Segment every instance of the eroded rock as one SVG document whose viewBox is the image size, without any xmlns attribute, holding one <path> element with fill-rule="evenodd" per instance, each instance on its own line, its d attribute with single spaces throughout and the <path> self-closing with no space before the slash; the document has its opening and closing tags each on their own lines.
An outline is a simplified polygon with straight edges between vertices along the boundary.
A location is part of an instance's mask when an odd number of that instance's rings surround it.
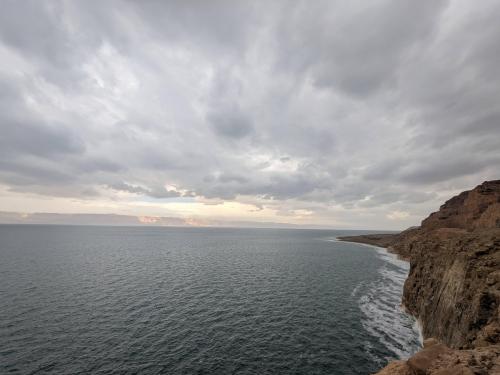
<svg viewBox="0 0 500 375">
<path fill-rule="evenodd" d="M 424 344 L 424 348 L 405 363 L 398 362 L 397 366 L 388 367 L 379 374 L 406 374 L 408 370 L 413 375 L 473 374 L 477 375 L 500 374 L 500 184 L 500 180 L 486 182 L 449 200 L 436 212 L 423 221 L 420 227 L 412 228 L 392 237 L 381 238 L 389 250 L 410 261 L 410 271 L 404 287 L 403 302 L 406 309 L 420 320 L 424 337 L 435 337 Z M 378 235 L 371 235 L 371 242 L 376 239 Z"/>
</svg>

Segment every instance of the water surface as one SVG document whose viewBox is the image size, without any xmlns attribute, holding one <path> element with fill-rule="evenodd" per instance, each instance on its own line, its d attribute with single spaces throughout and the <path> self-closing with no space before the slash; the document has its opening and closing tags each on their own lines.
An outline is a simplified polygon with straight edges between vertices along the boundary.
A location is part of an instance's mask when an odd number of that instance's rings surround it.
<svg viewBox="0 0 500 375">
<path fill-rule="evenodd" d="M 402 285 L 408 269 L 408 265 L 368 246 L 334 241 L 335 236 L 353 233 L 344 231 L 243 229 L 51 226 L 10 226 L 0 226 L 0 373 L 25 374 L 286 374 L 367 374 L 381 367 L 390 359 L 408 355 L 418 347 L 418 338 L 412 327 L 413 321 L 399 310 Z"/>
</svg>

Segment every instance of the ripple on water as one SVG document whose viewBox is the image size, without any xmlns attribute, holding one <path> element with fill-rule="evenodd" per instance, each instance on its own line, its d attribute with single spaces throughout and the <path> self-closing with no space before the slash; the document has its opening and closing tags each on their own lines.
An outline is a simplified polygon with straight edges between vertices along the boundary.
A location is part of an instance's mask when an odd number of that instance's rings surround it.
<svg viewBox="0 0 500 375">
<path fill-rule="evenodd" d="M 46 373 L 57 374 L 80 373 L 107 374 L 121 373 L 170 374 L 367 374 L 373 372 L 389 358 L 405 355 L 408 318 L 396 313 L 406 269 L 392 258 L 359 245 L 322 240 L 350 233 L 331 231 L 294 230 L 69 227 L 19 226 L 0 226 L 0 373 Z"/>
</svg>

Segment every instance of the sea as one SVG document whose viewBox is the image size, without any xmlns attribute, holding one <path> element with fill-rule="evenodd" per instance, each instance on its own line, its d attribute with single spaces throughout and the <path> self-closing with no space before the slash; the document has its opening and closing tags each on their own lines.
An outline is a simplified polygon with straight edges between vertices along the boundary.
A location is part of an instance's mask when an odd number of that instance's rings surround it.
<svg viewBox="0 0 500 375">
<path fill-rule="evenodd" d="M 329 230 L 220 228 L 0 225 L 0 374 L 371 374 L 393 359 L 406 358 L 419 349 L 421 342 L 415 320 L 400 307 L 403 285 L 410 266 L 381 248 L 337 241 L 336 236 L 369 233 L 363 232 Z"/>
</svg>

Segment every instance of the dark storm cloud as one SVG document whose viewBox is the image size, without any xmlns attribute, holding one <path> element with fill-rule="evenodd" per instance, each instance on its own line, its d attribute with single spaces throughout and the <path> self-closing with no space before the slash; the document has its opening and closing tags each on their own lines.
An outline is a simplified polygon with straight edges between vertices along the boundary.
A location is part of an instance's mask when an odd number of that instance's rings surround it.
<svg viewBox="0 0 500 375">
<path fill-rule="evenodd" d="M 500 172 L 500 112 L 498 108 L 500 67 L 500 30 L 497 26 L 500 4 L 485 0 L 480 8 L 467 1 L 411 1 L 381 0 L 376 2 L 348 1 L 307 1 L 265 3 L 217 1 L 148 2 L 124 1 L 4 1 L 0 15 L 0 183 L 12 189 L 47 195 L 84 197 L 119 191 L 150 198 L 198 197 L 239 200 L 261 207 L 266 204 L 283 213 L 299 209 L 312 210 L 323 217 L 329 205 L 364 208 L 383 206 L 407 211 L 439 200 L 432 192 L 440 189 L 461 190 L 486 179 L 497 178 Z"/>
<path fill-rule="evenodd" d="M 439 18 L 447 1 L 433 1 L 389 0 L 370 4 L 359 2 L 303 2 L 294 7 L 287 7 L 286 16 L 280 22 L 280 39 L 276 43 L 284 50 L 279 58 L 282 65 L 309 72 L 316 85 L 343 91 L 350 94 L 362 96 L 369 95 L 383 86 L 393 85 L 398 73 L 398 69 L 407 51 L 426 43 L 437 27 Z"/>
<path fill-rule="evenodd" d="M 29 56 L 34 59 L 46 60 L 58 67 L 62 69 L 67 69 L 73 57 L 73 50 L 63 26 L 61 23 L 61 14 L 63 11 L 63 6 L 59 3 L 55 2 L 43 4 L 37 1 L 30 1 L 20 2 L 13 0 L 8 0 L 2 3 L 2 12 L 0 12 L 0 22 L 1 38 L 3 42 L 24 54 Z"/>
<path fill-rule="evenodd" d="M 4 118 L 4 128 L 0 137 L 0 145 L 1 153 L 7 156 L 11 156 L 17 153 L 28 154 L 45 157 L 59 157 L 64 154 L 81 153 L 84 151 L 84 146 L 80 138 L 61 124 L 56 123 L 50 124 L 45 123 L 34 118 L 30 118 L 22 120 Z"/>
<path fill-rule="evenodd" d="M 13 185 L 42 184 L 57 184 L 75 179 L 65 172 L 66 165 L 57 166 L 58 162 L 68 157 L 81 156 L 85 151 L 85 144 L 78 131 L 56 119 L 47 120 L 41 117 L 27 105 L 26 100 L 20 87 L 16 87 L 16 83 L 0 74 L 0 117 L 1 122 L 0 141 L 0 172 L 4 176 L 4 180 Z"/>
<path fill-rule="evenodd" d="M 237 50 L 244 51 L 247 43 L 255 26 L 256 8 L 251 2 L 236 2 L 228 0 L 218 0 L 209 2 L 188 0 L 179 2 L 149 1 L 145 2 L 127 1 L 128 5 L 131 6 L 130 12 L 145 21 L 146 27 L 154 37 L 187 43 L 189 47 L 206 49 L 210 52 L 222 53 L 233 52 Z M 95 5 L 100 6 L 98 1 Z"/>
<path fill-rule="evenodd" d="M 405 182 L 423 185 L 443 181 L 468 175 L 470 171 L 481 172 L 485 167 L 497 165 L 500 163 L 500 157 L 491 157 L 487 156 L 486 158 L 479 157 L 476 159 L 458 157 L 453 160 L 444 160 L 432 161 L 433 163 L 432 167 L 430 168 L 422 163 L 413 168 L 409 168 L 401 173 L 401 179 Z"/>
<path fill-rule="evenodd" d="M 253 128 L 251 120 L 248 116 L 248 114 L 243 113 L 239 108 L 225 108 L 219 112 L 210 113 L 208 116 L 208 120 L 213 127 L 216 133 L 225 137 L 234 138 L 238 139 L 247 136 L 252 132 Z"/>
<path fill-rule="evenodd" d="M 70 29 L 69 25 L 64 22 L 68 14 L 67 4 L 57 1 L 42 2 L 31 0 L 20 2 L 13 0 L 8 0 L 1 3 L 0 20 L 0 40 L 7 46 L 15 50 L 20 54 L 31 61 L 37 74 L 47 80 L 67 89 L 78 89 L 78 82 L 85 77 L 81 67 L 81 62 L 87 60 L 101 41 L 96 37 L 98 30 L 88 28 L 84 32 Z"/>
<path fill-rule="evenodd" d="M 54 186 L 58 184 L 67 184 L 72 182 L 76 179 L 72 175 L 60 170 L 57 166 L 51 163 L 43 163 L 36 159 L 29 159 L 27 158 L 23 160 L 16 160 L 2 159 L 0 162 L 0 173 L 3 181 L 13 186 L 24 186 L 28 185 L 33 186 L 38 186 L 42 185 Z"/>
</svg>

